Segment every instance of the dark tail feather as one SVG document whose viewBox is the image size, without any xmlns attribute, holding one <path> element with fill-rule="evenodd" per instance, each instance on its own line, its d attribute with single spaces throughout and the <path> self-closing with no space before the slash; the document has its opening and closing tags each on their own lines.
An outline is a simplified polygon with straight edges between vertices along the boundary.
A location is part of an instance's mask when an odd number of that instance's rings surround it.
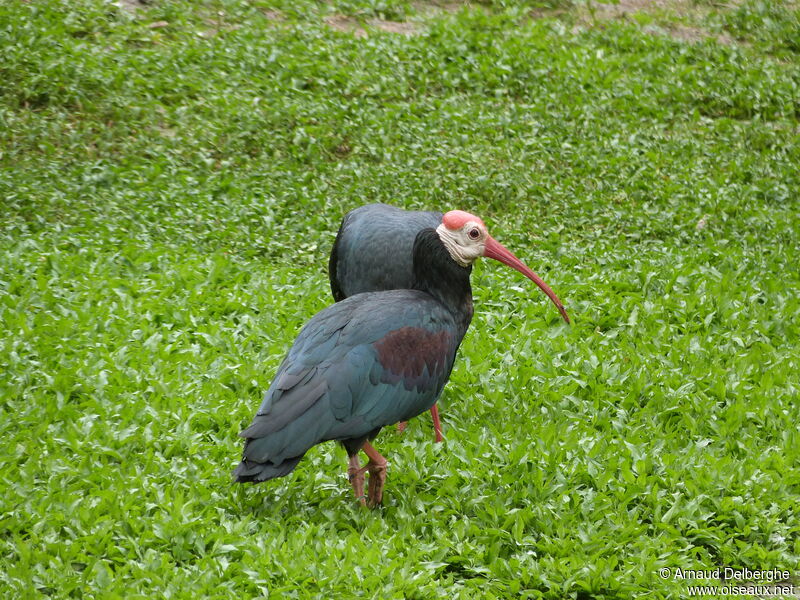
<svg viewBox="0 0 800 600">
<path fill-rule="evenodd" d="M 260 463 L 246 460 L 242 460 L 235 470 L 233 474 L 235 481 L 240 483 L 247 482 L 257 483 L 286 475 L 293 471 L 304 455 L 299 455 L 301 456 L 289 458 L 278 464 L 264 463 Z"/>
</svg>

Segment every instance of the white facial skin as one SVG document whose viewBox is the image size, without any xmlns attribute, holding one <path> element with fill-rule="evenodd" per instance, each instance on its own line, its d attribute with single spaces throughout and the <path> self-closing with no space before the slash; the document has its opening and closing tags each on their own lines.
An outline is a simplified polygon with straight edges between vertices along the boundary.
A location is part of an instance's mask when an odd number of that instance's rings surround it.
<svg viewBox="0 0 800 600">
<path fill-rule="evenodd" d="M 476 259 L 484 255 L 486 240 L 489 234 L 483 224 L 469 220 L 458 230 L 448 229 L 443 223 L 439 225 L 436 231 L 453 259 L 460 265 L 464 267 L 470 266 Z"/>
</svg>

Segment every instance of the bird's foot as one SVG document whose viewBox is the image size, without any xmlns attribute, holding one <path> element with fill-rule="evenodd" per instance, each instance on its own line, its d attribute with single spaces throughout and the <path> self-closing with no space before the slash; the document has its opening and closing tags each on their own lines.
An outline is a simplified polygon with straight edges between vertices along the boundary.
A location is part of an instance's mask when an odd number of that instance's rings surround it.
<svg viewBox="0 0 800 600">
<path fill-rule="evenodd" d="M 385 460 L 381 463 L 375 463 L 370 460 L 366 467 L 370 474 L 367 497 L 369 506 L 374 507 L 380 505 L 382 501 L 383 490 L 387 474 L 387 464 Z"/>
<path fill-rule="evenodd" d="M 354 491 L 357 500 L 363 505 L 367 505 L 372 508 L 381 504 L 384 485 L 386 480 L 387 472 L 387 464 L 384 458 L 383 462 L 373 462 L 371 459 L 367 464 L 362 467 L 353 467 L 352 463 L 348 470 L 349 479 Z M 364 492 L 365 472 L 369 472 L 369 476 L 368 490 L 366 496 Z"/>
<path fill-rule="evenodd" d="M 370 475 L 368 487 L 367 500 L 367 504 L 371 507 L 375 507 L 381 504 L 382 500 L 384 486 L 386 479 L 387 463 L 386 459 L 382 456 L 373 448 L 369 442 L 365 442 L 362 448 L 369 460 L 367 464 L 361 469 L 368 471 Z"/>
</svg>

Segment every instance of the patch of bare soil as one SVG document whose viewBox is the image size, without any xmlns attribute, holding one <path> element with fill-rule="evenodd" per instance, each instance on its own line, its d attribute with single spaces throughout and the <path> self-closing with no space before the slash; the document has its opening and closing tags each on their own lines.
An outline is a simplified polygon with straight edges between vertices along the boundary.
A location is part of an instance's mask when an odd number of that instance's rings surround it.
<svg viewBox="0 0 800 600">
<path fill-rule="evenodd" d="M 668 35 L 678 40 L 693 43 L 712 38 L 723 44 L 732 44 L 734 39 L 724 34 L 716 34 L 696 25 L 689 25 L 675 21 L 672 17 L 687 18 L 694 22 L 701 22 L 707 10 L 694 0 L 619 0 L 617 4 L 591 3 L 579 10 L 578 17 L 578 29 L 595 26 L 598 22 L 621 19 L 636 22 L 635 15 L 646 14 L 655 17 L 656 24 L 644 25 L 643 30 L 654 35 Z M 729 4 L 734 5 L 737 0 L 730 0 Z"/>
<path fill-rule="evenodd" d="M 132 13 L 136 13 L 142 6 L 146 4 L 146 1 L 134 0 L 117 0 L 116 4 L 122 9 L 128 12 Z"/>
<path fill-rule="evenodd" d="M 651 12 L 655 10 L 664 10 L 685 9 L 692 4 L 689 2 L 683 2 L 679 0 L 619 0 L 619 2 L 614 4 L 592 3 L 592 6 L 597 13 L 603 13 L 608 18 L 612 18 L 631 13 L 640 12 Z"/>
<path fill-rule="evenodd" d="M 392 33 L 408 35 L 412 35 L 418 32 L 419 28 L 416 24 L 408 22 L 398 22 L 375 19 L 369 21 L 370 26 L 374 27 L 380 30 Z"/>
<path fill-rule="evenodd" d="M 368 28 L 376 29 L 385 32 L 408 36 L 419 34 L 425 26 L 421 22 L 395 21 L 376 19 L 370 19 L 363 21 L 341 15 L 335 15 L 325 19 L 326 24 L 333 29 L 350 33 L 360 38 L 368 35 Z M 413 9 L 420 19 L 431 18 L 444 14 L 453 14 L 466 7 L 472 6 L 470 0 L 413 0 L 412 5 Z"/>
<path fill-rule="evenodd" d="M 275 21 L 284 21 L 285 19 L 284 15 L 280 12 L 276 10 L 263 10 L 262 13 L 267 19 Z"/>
<path fill-rule="evenodd" d="M 470 6 L 469 0 L 449 0 L 439 1 L 433 0 L 429 1 L 417 0 L 411 4 L 416 12 L 423 15 L 445 13 L 453 13 L 457 12 L 466 6 Z"/>
<path fill-rule="evenodd" d="M 340 15 L 336 15 L 325 18 L 325 23 L 334 30 L 351 33 L 358 38 L 367 37 L 368 31 L 364 26 L 391 33 L 406 35 L 413 35 L 419 33 L 420 28 L 416 23 L 406 22 L 391 21 L 379 19 L 370 19 L 364 22 L 358 20 L 353 18 Z"/>
</svg>

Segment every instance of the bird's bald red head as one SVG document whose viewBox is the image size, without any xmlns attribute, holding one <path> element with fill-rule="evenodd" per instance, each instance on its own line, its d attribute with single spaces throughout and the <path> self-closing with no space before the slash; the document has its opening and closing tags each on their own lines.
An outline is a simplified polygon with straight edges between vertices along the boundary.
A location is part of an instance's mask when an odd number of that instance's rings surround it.
<svg viewBox="0 0 800 600">
<path fill-rule="evenodd" d="M 485 225 L 481 219 L 470 213 L 460 210 L 454 210 L 444 214 L 442 222 L 437 231 L 445 246 L 453 259 L 462 266 L 470 266 L 477 257 L 483 256 L 497 260 L 518 271 L 533 281 L 551 300 L 555 304 L 565 321 L 569 324 L 569 318 L 560 300 L 552 290 L 541 278 L 501 244 L 489 235 Z"/>
<path fill-rule="evenodd" d="M 475 222 L 485 227 L 485 226 L 482 220 L 474 215 L 465 211 L 459 210 L 452 210 L 445 214 L 442 221 L 446 228 L 452 231 L 460 230 L 467 222 Z"/>
</svg>

